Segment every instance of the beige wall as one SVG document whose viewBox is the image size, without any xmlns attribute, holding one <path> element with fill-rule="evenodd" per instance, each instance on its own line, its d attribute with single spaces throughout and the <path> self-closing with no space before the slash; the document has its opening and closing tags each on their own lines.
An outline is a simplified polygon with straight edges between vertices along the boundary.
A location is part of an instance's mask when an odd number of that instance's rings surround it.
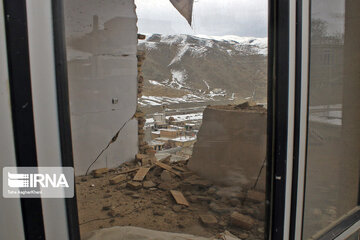
<svg viewBox="0 0 360 240">
<path fill-rule="evenodd" d="M 189 168 L 194 171 L 210 180 L 228 185 L 248 187 L 253 186 L 266 155 L 266 131 L 267 127 L 266 118 L 266 112 L 261 113 L 257 112 L 246 112 L 234 110 L 223 110 L 206 108 L 204 112 L 202 125 L 198 134 L 197 141 L 194 146 L 193 154 L 188 164 Z M 265 169 L 264 167 L 257 189 L 265 190 Z"/>
</svg>

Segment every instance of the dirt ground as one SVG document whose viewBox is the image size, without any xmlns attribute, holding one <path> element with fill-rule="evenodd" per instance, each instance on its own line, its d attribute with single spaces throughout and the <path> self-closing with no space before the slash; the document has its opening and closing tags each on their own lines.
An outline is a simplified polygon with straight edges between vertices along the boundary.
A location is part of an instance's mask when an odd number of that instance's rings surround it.
<svg viewBox="0 0 360 240">
<path fill-rule="evenodd" d="M 229 188 L 222 186 L 216 186 L 192 173 L 186 167 L 186 161 L 171 163 L 165 161 L 164 163 L 172 167 L 170 172 L 152 163 L 150 170 L 143 181 L 133 183 L 133 178 L 136 172 L 131 170 L 139 167 L 137 162 L 126 163 L 116 169 L 111 169 L 107 172 L 96 177 L 91 175 L 76 177 L 76 183 L 79 218 L 81 236 L 84 237 L 88 233 L 97 229 L 115 226 L 133 226 L 162 231 L 184 233 L 207 237 L 213 237 L 227 230 L 241 239 L 263 239 L 265 206 L 262 193 L 252 193 L 240 188 Z M 176 190 L 181 191 L 189 203 L 189 206 L 177 204 L 169 190 Z M 120 174 L 125 175 L 124 180 L 114 185 L 109 184 L 109 180 Z M 237 212 L 245 216 L 245 223 L 238 222 L 230 215 Z M 132 172 L 123 173 L 129 170 Z"/>
</svg>

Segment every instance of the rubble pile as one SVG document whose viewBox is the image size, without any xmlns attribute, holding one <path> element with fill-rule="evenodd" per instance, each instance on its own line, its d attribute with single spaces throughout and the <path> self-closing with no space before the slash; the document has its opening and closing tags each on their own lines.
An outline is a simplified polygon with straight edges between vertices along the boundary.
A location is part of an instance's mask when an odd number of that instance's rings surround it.
<svg viewBox="0 0 360 240">
<path fill-rule="evenodd" d="M 79 204 L 80 232 L 88 232 L 100 228 L 116 226 L 137 226 L 156 230 L 187 233 L 207 237 L 213 237 L 227 230 L 241 239 L 263 239 L 265 207 L 265 193 L 245 189 L 215 185 L 192 172 L 187 167 L 187 161 L 170 162 L 170 156 L 157 161 L 153 154 L 136 154 L 134 161 L 127 162 L 115 169 L 98 169 L 93 171 L 91 176 L 77 177 L 77 195 Z"/>
</svg>

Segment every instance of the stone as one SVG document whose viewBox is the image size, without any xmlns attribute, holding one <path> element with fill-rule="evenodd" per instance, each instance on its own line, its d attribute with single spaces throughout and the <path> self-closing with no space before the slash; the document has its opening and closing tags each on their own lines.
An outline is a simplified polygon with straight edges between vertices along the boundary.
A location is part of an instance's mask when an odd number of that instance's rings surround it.
<svg viewBox="0 0 360 240">
<path fill-rule="evenodd" d="M 174 212 L 177 212 L 181 211 L 182 207 L 181 205 L 174 205 L 172 208 Z"/>
<path fill-rule="evenodd" d="M 163 204 L 163 202 L 160 198 L 156 198 L 152 200 L 152 203 L 155 204 Z"/>
<path fill-rule="evenodd" d="M 162 181 L 166 182 L 170 182 L 172 179 L 171 173 L 169 171 L 165 170 L 161 173 L 160 179 L 161 178 Z"/>
<path fill-rule="evenodd" d="M 165 213 L 163 213 L 165 212 L 159 209 L 153 209 L 153 215 L 156 216 L 164 216 Z"/>
<path fill-rule="evenodd" d="M 140 197 L 140 195 L 138 194 L 134 194 L 130 196 L 134 199 L 139 199 Z"/>
<path fill-rule="evenodd" d="M 218 222 L 216 217 L 210 214 L 202 214 L 204 215 L 200 215 L 199 218 L 201 222 L 204 226 L 213 227 L 217 225 L 217 221 Z"/>
<path fill-rule="evenodd" d="M 112 185 L 119 183 L 126 180 L 127 176 L 125 174 L 121 174 L 119 175 L 114 177 L 109 180 L 109 183 Z"/>
<path fill-rule="evenodd" d="M 212 200 L 212 198 L 205 196 L 197 196 L 197 201 L 205 202 L 210 203 Z"/>
<path fill-rule="evenodd" d="M 241 202 L 237 199 L 231 198 L 229 201 L 229 202 L 232 207 L 235 207 Z"/>
<path fill-rule="evenodd" d="M 210 194 L 211 195 L 216 193 L 216 191 L 217 191 L 215 187 L 211 187 L 210 189 L 209 187 L 208 194 Z"/>
<path fill-rule="evenodd" d="M 254 219 L 249 216 L 241 214 L 237 212 L 233 212 L 230 217 L 231 221 L 231 224 L 235 226 L 239 227 L 246 230 L 251 230 L 255 223 Z"/>
<path fill-rule="evenodd" d="M 111 210 L 106 214 L 111 217 L 116 217 L 120 216 L 120 213 L 115 211 L 116 210 Z"/>
<path fill-rule="evenodd" d="M 219 224 L 221 227 L 226 227 L 227 225 L 228 224 L 224 221 L 220 221 Z"/>
<path fill-rule="evenodd" d="M 110 194 L 105 194 L 104 193 L 103 198 L 109 198 L 113 196 Z"/>
<path fill-rule="evenodd" d="M 152 188 L 156 186 L 156 185 L 153 181 L 149 180 L 150 181 L 144 181 L 143 183 L 143 187 L 146 189 Z"/>
<path fill-rule="evenodd" d="M 184 196 L 188 196 L 187 197 L 192 195 L 193 194 L 189 191 L 185 191 L 187 192 L 184 192 Z"/>
<path fill-rule="evenodd" d="M 111 204 L 109 205 L 104 205 L 102 208 L 102 210 L 107 211 L 111 209 L 112 205 Z"/>
<path fill-rule="evenodd" d="M 159 185 L 158 186 L 159 189 L 166 190 L 176 189 L 179 185 L 178 183 L 172 183 L 164 182 Z"/>
<path fill-rule="evenodd" d="M 208 181 L 204 179 L 202 179 L 195 175 L 192 175 L 194 176 L 189 177 L 184 180 L 184 182 L 189 184 L 203 188 L 206 188 L 211 186 L 211 182 Z"/>
<path fill-rule="evenodd" d="M 250 236 L 246 233 L 242 233 L 239 235 L 240 239 L 246 239 Z"/>
<path fill-rule="evenodd" d="M 225 214 L 230 212 L 230 210 L 228 208 L 220 207 L 217 203 L 213 202 L 211 202 L 209 206 L 209 207 L 211 210 L 212 211 L 219 214 Z"/>
<path fill-rule="evenodd" d="M 251 190 L 250 190 L 247 192 L 246 199 L 252 202 L 259 203 L 265 202 L 265 193 L 260 192 Z"/>
<path fill-rule="evenodd" d="M 127 184 L 126 183 L 122 183 L 124 184 L 121 184 L 117 186 L 116 185 L 116 190 L 121 190 L 125 188 Z"/>
<path fill-rule="evenodd" d="M 108 168 L 102 168 L 94 170 L 93 169 L 93 174 L 103 174 L 108 172 Z"/>
<path fill-rule="evenodd" d="M 126 186 L 128 186 L 126 187 L 132 190 L 137 190 L 142 188 L 142 184 L 139 182 L 131 181 L 129 182 L 128 182 Z"/>
<path fill-rule="evenodd" d="M 199 200 L 198 199 L 197 196 L 191 195 L 186 197 L 188 198 L 190 202 L 195 203 Z"/>
</svg>

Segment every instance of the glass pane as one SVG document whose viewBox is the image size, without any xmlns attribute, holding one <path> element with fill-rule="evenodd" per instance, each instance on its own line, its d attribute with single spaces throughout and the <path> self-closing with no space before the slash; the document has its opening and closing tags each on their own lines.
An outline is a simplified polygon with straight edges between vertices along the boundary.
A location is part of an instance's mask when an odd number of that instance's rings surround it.
<svg viewBox="0 0 360 240">
<path fill-rule="evenodd" d="M 359 32 L 360 26 L 359 1 L 331 0 L 311 0 L 311 29 L 309 107 L 308 140 L 304 219 L 303 239 L 309 239 L 358 205 L 359 188 L 360 138 L 360 106 L 359 102 L 360 92 L 360 50 L 359 46 L 360 36 Z"/>
<path fill-rule="evenodd" d="M 246 1 L 230 0 L 191 1 L 187 0 L 65 0 L 66 33 L 72 128 L 76 181 L 81 236 L 85 237 L 94 230 L 99 234 L 121 235 L 123 239 L 174 239 L 181 233 L 194 235 L 180 238 L 199 239 L 193 236 L 220 239 L 264 239 L 265 219 L 265 183 L 267 72 L 267 0 Z"/>
</svg>

